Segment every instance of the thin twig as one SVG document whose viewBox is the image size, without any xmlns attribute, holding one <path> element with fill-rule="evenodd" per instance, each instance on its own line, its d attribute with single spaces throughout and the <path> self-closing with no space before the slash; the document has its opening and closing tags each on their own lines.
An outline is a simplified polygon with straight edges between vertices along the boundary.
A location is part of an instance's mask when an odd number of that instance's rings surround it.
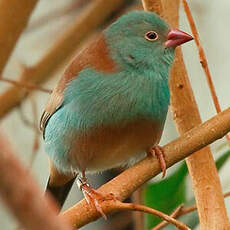
<svg viewBox="0 0 230 230">
<path fill-rule="evenodd" d="M 130 203 L 125 203 L 119 202 L 117 206 L 118 209 L 121 210 L 126 210 L 139 211 L 151 214 L 157 216 L 174 225 L 179 229 L 182 230 L 189 230 L 190 228 L 188 227 L 183 223 L 164 213 L 159 211 L 143 205 L 139 205 Z"/>
<path fill-rule="evenodd" d="M 21 82 L 13 80 L 6 78 L 1 77 L 0 80 L 14 85 L 18 87 L 21 87 L 27 89 L 29 91 L 33 90 L 37 90 L 45 93 L 51 94 L 52 92 L 52 90 L 48 89 L 46 89 L 37 85 L 30 83 L 28 83 L 20 81 Z"/>
<path fill-rule="evenodd" d="M 170 215 L 170 217 L 175 218 L 177 218 L 179 214 L 180 213 L 182 208 L 183 208 L 184 204 L 182 204 L 176 208 Z M 151 229 L 154 230 L 159 230 L 168 225 L 169 223 L 167 221 L 163 221 L 161 222 L 153 228 Z"/>
<path fill-rule="evenodd" d="M 196 45 L 198 49 L 200 60 L 201 65 L 205 73 L 206 79 L 208 83 L 209 88 L 211 93 L 212 99 L 217 113 L 221 112 L 221 108 L 220 105 L 216 92 L 214 84 L 212 78 L 211 73 L 209 68 L 207 59 L 203 48 L 201 44 L 199 36 L 193 17 L 190 9 L 186 0 L 182 0 L 185 12 L 190 25 L 191 30 L 193 34 Z M 227 134 L 226 137 L 227 142 L 230 148 L 230 135 Z"/>
</svg>

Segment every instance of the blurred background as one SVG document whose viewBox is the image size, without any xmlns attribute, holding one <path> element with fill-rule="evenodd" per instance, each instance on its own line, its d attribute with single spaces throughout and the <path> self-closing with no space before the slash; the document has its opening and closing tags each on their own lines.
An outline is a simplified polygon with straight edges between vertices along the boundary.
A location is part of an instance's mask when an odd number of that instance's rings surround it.
<svg viewBox="0 0 230 230">
<path fill-rule="evenodd" d="M 67 29 L 75 24 L 80 16 L 94 0 L 40 0 L 34 11 L 27 28 L 23 33 L 4 71 L 3 76 L 9 79 L 18 80 L 25 67 L 34 67 L 66 33 Z M 230 2 L 226 0 L 220 2 L 212 0 L 208 1 L 202 1 L 194 0 L 189 2 L 199 33 L 201 41 L 206 53 L 213 78 L 222 109 L 229 107 L 230 101 L 229 78 L 230 48 L 229 41 L 230 33 L 229 24 L 230 16 L 229 12 L 230 6 Z M 24 102 L 9 113 L 1 121 L 1 128 L 8 137 L 13 145 L 20 159 L 26 167 L 31 168 L 32 173 L 40 184 L 42 188 L 45 188 L 49 170 L 47 156 L 44 150 L 42 137 L 36 128 L 41 114 L 48 98 L 50 94 L 35 90 L 27 98 Z M 193 41 L 183 46 L 184 57 L 190 79 L 203 121 L 204 121 L 215 115 L 215 111 L 205 77 L 199 61 L 197 49 Z M 126 11 L 135 8 L 141 8 L 140 1 L 129 0 L 118 9 L 112 13 L 96 28 L 87 33 L 82 42 L 72 48 L 69 57 L 59 63 L 52 73 L 48 75 L 42 87 L 52 90 L 56 84 L 67 64 L 76 53 L 90 40 L 95 39 L 95 36 L 113 20 Z M 188 177 L 183 165 L 177 164 L 172 169 L 168 170 L 167 179 L 179 172 L 180 176 L 170 182 L 175 190 L 169 191 L 173 194 L 176 194 L 176 190 L 181 192 L 175 196 L 175 202 L 168 210 L 173 210 L 175 206 L 182 202 L 187 202 L 192 201 L 193 195 L 189 177 Z M 116 228 L 108 222 L 101 220 L 86 226 L 81 229 L 134 229 L 134 225 L 131 222 L 131 213 L 124 213 L 121 215 L 116 216 L 121 226 L 116 225 Z M 1 229 L 15 229 L 17 224 L 4 205 L 0 203 L 0 225 Z M 160 144 L 163 145 L 176 138 L 178 134 L 174 125 L 170 112 L 169 112 L 163 136 Z M 90 176 L 89 180 L 95 188 L 117 174 L 117 170 L 112 171 L 97 175 Z M 150 192 L 155 188 L 149 185 L 159 186 L 161 180 L 161 176 L 154 179 L 149 184 L 146 189 L 142 191 L 143 199 L 149 205 L 153 202 L 157 203 L 157 193 L 153 194 L 155 201 L 148 197 Z M 228 162 L 221 167 L 221 169 L 219 173 L 224 193 L 230 190 L 230 182 L 228 178 L 230 168 Z M 211 146 L 213 154 L 216 159 L 224 154 L 228 153 L 228 148 L 224 138 L 216 142 Z M 82 198 L 82 194 L 78 189 L 74 184 L 70 195 L 63 209 L 67 208 Z M 186 32 L 191 33 L 186 17 L 181 7 L 180 28 Z M 12 85 L 1 81 L 0 84 L 0 94 L 6 91 Z M 156 221 L 146 216 L 146 225 L 150 228 Z M 226 198 L 226 204 L 230 217 L 230 201 Z M 199 228 L 196 221 L 191 229 Z M 183 185 L 179 184 L 178 180 L 183 181 Z M 175 229 L 171 227 L 168 229 Z"/>
</svg>

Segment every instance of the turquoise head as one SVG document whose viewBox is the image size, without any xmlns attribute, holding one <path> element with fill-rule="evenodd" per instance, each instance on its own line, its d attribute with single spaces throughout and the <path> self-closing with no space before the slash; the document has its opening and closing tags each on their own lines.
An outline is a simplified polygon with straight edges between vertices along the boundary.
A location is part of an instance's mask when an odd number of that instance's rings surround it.
<svg viewBox="0 0 230 230">
<path fill-rule="evenodd" d="M 178 30 L 171 30 L 167 23 L 156 14 L 144 11 L 133 11 L 121 17 L 109 27 L 105 31 L 105 38 L 113 59 L 118 64 L 122 67 L 126 68 L 145 69 L 149 69 L 157 71 L 163 65 L 170 66 L 173 60 L 175 47 L 192 39 L 190 35 Z"/>
</svg>

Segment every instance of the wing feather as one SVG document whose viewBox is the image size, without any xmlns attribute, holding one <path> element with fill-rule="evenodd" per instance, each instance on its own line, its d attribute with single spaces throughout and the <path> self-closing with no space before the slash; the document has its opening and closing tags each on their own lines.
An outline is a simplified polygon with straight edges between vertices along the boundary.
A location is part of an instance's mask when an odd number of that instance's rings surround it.
<svg viewBox="0 0 230 230">
<path fill-rule="evenodd" d="M 44 137 L 45 128 L 50 118 L 61 106 L 63 102 L 63 98 L 64 96 L 62 92 L 59 92 L 55 89 L 51 95 L 51 96 L 43 113 L 42 114 L 40 121 L 40 129 L 43 134 L 43 139 Z"/>
<path fill-rule="evenodd" d="M 84 49 L 73 59 L 72 63 L 68 66 L 53 92 L 41 117 L 40 122 L 40 129 L 43 133 L 43 138 L 44 136 L 45 128 L 48 122 L 51 117 L 61 106 L 63 102 L 64 98 L 64 90 L 69 82 L 74 78 L 77 77 L 79 72 L 84 68 L 89 66 L 94 68 L 99 71 L 103 71 L 105 73 L 113 73 L 117 71 L 117 68 L 114 62 L 110 57 L 103 34 L 97 39 L 99 40 L 94 41 Z"/>
</svg>

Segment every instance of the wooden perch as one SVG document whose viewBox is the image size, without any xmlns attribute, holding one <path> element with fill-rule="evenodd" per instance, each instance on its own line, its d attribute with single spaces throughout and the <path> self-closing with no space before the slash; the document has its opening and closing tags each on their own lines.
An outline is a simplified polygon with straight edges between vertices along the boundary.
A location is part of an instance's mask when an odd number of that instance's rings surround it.
<svg viewBox="0 0 230 230">
<path fill-rule="evenodd" d="M 51 75 L 58 67 L 70 54 L 76 50 L 76 48 L 84 38 L 88 35 L 110 15 L 124 4 L 126 0 L 93 0 L 86 9 L 83 10 L 81 14 L 76 16 L 76 19 L 70 27 L 63 31 L 63 35 L 54 45 L 47 53 L 35 66 L 25 69 L 21 75 L 19 80 L 23 82 L 35 84 L 39 84 L 43 83 L 49 79 Z M 29 92 L 22 88 L 16 86 L 12 86 L 5 92 L 0 96 L 0 120 L 9 112 L 14 108 L 19 105 Z"/>
<path fill-rule="evenodd" d="M 209 144 L 222 137 L 228 132 L 230 131 L 230 107 L 208 121 L 190 130 L 177 139 L 164 146 L 163 148 L 166 155 L 166 159 L 167 167 L 169 167 Z M 98 191 L 107 194 L 112 193 L 121 201 L 128 197 L 138 188 L 147 181 L 161 172 L 158 160 L 152 157 L 148 157 L 143 160 L 132 167 L 126 170 L 115 178 L 99 188 Z M 93 207 L 89 206 L 85 199 L 84 199 L 61 214 L 73 227 L 80 227 L 99 218 L 100 214 Z M 103 211 L 107 214 L 118 211 L 113 204 L 113 200 L 105 201 L 102 204 Z"/>
<path fill-rule="evenodd" d="M 0 2 L 0 48 L 0 74 L 1 74 L 7 62 L 16 43 L 21 33 L 26 26 L 28 22 L 30 16 L 38 0 L 2 0 Z"/>
<path fill-rule="evenodd" d="M 215 229 L 221 230 L 222 229 L 229 229 L 230 226 L 224 202 L 224 199 L 218 174 L 210 148 L 207 147 L 189 157 L 186 160 L 191 178 L 196 201 L 197 205 L 201 228 L 202 230 Z M 176 58 L 171 73 L 170 89 L 171 93 L 171 106 L 174 119 L 177 125 L 177 127 L 181 135 L 196 126 L 202 122 L 200 116 L 198 108 L 191 87 L 183 59 L 181 49 L 179 48 L 176 53 Z M 173 1 L 173 6 L 171 0 L 165 0 L 164 3 L 165 14 L 173 27 L 178 27 L 179 23 L 179 8 L 180 2 L 179 0 Z"/>
<path fill-rule="evenodd" d="M 37 184 L 33 180 L 27 170 L 24 169 L 15 158 L 12 151 L 10 144 L 2 134 L 0 134 L 0 196 L 23 227 L 28 230 L 69 230 L 71 229 L 69 225 L 66 224 L 62 218 L 57 216 L 57 208 L 54 202 L 49 197 L 45 197 Z"/>
</svg>

